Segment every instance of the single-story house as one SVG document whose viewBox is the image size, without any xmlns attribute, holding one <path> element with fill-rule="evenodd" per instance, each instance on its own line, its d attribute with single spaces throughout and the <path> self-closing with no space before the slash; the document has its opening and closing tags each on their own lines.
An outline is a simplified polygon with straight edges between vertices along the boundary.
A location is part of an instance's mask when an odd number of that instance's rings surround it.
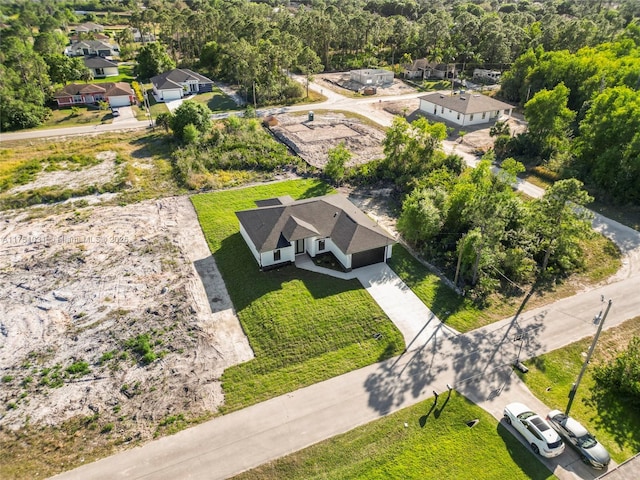
<svg viewBox="0 0 640 480">
<path fill-rule="evenodd" d="M 136 97 L 134 92 L 129 83 L 123 82 L 109 82 L 97 84 L 69 84 L 54 94 L 54 98 L 56 99 L 59 106 L 88 105 L 96 104 L 101 101 L 107 101 L 111 107 L 115 107 L 128 106 L 136 103 Z"/>
<path fill-rule="evenodd" d="M 480 81 L 492 83 L 498 83 L 501 78 L 501 72 L 496 70 L 481 69 L 477 68 L 473 70 L 473 81 Z"/>
<path fill-rule="evenodd" d="M 381 69 L 362 69 L 358 70 L 354 70 L 350 71 L 350 80 L 358 83 L 364 86 L 374 86 L 387 85 L 393 83 L 394 75 L 392 71 Z"/>
<path fill-rule="evenodd" d="M 104 57 L 119 56 L 119 47 L 117 44 L 109 42 L 97 40 L 84 40 L 72 44 L 66 47 L 64 53 L 68 56 L 85 56 L 92 55 Z"/>
<path fill-rule="evenodd" d="M 394 238 L 375 222 L 356 207 L 345 197 L 339 194 L 335 194 L 295 201 L 289 196 L 279 197 L 257 202 L 257 208 L 235 212 L 240 224 L 240 232 L 261 269 L 266 269 L 295 262 L 295 256 L 305 254 L 314 257 L 320 254 L 331 252 L 346 270 L 387 261 L 391 256 Z"/>
<path fill-rule="evenodd" d="M 449 64 L 430 62 L 425 58 L 414 60 L 412 64 L 403 64 L 402 67 L 403 75 L 409 79 L 425 79 L 429 78 L 446 79 L 457 78 L 457 73 L 454 64 Z"/>
<path fill-rule="evenodd" d="M 104 78 L 112 76 L 119 76 L 118 64 L 99 56 L 88 56 L 84 58 L 84 63 L 87 68 L 92 72 L 94 78 Z"/>
<path fill-rule="evenodd" d="M 78 33 L 100 32 L 104 31 L 104 26 L 101 25 L 93 22 L 86 22 L 84 23 L 79 25 L 74 28 L 74 32 Z"/>
<path fill-rule="evenodd" d="M 142 32 L 136 28 L 133 28 L 132 31 L 134 42 L 154 42 L 156 39 L 154 34 L 152 33 L 146 32 Z"/>
<path fill-rule="evenodd" d="M 157 101 L 167 101 L 179 99 L 192 94 L 211 92 L 213 87 L 213 81 L 189 69 L 175 69 L 150 78 Z"/>
<path fill-rule="evenodd" d="M 427 114 L 435 116 L 459 125 L 464 126 L 486 123 L 496 120 L 503 115 L 510 117 L 513 109 L 512 105 L 506 103 L 485 95 L 467 92 L 461 92 L 460 94 L 452 95 L 446 95 L 438 93 L 432 93 L 419 97 L 420 101 L 420 105 L 419 109 Z"/>
</svg>

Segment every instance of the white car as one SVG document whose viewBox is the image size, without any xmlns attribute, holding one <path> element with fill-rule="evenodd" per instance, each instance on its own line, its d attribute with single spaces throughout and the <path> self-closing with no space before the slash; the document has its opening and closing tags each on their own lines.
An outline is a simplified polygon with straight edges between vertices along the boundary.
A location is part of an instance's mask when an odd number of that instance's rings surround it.
<svg viewBox="0 0 640 480">
<path fill-rule="evenodd" d="M 564 450 L 565 446 L 557 432 L 541 417 L 533 412 L 523 404 L 515 402 L 506 406 L 504 410 L 504 417 L 506 422 L 514 427 L 527 441 L 535 453 L 547 458 L 552 458 L 561 454 Z"/>
</svg>

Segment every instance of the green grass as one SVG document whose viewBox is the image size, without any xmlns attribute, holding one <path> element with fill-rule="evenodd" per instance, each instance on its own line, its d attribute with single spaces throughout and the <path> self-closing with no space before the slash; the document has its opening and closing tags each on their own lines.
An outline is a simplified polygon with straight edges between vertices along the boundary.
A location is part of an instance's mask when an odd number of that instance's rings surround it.
<svg viewBox="0 0 640 480">
<path fill-rule="evenodd" d="M 603 332 L 579 387 L 571 409 L 570 414 L 586 426 L 609 451 L 613 459 L 619 463 L 629 458 L 640 451 L 640 412 L 619 396 L 599 391 L 592 376 L 594 366 L 603 362 L 610 362 L 615 356 L 615 352 L 624 349 L 633 335 L 640 335 L 640 316 Z M 565 410 L 568 400 L 568 394 L 582 366 L 584 359 L 583 354 L 587 352 L 592 341 L 591 337 L 574 343 L 550 353 L 525 362 L 530 369 L 528 373 L 521 376 L 531 391 L 543 402 L 552 409 Z"/>
<path fill-rule="evenodd" d="M 113 118 L 111 114 L 110 110 L 100 110 L 96 107 L 90 107 L 78 105 L 77 115 L 73 113 L 71 107 L 57 107 L 53 109 L 50 117 L 40 126 L 35 130 L 45 129 L 91 125 L 105 123 L 111 123 Z"/>
<path fill-rule="evenodd" d="M 131 83 L 136 79 L 133 72 L 134 66 L 132 65 L 124 65 L 120 64 L 118 67 L 119 75 L 103 78 L 98 78 L 94 79 L 89 83 L 97 83 L 118 82 L 122 82 Z"/>
<path fill-rule="evenodd" d="M 436 479 L 476 480 L 483 479 L 544 479 L 555 478 L 541 462 L 495 419 L 460 395 L 454 392 L 445 405 L 446 396 L 442 395 L 437 406 L 433 408 L 433 400 L 426 401 L 312 446 L 306 449 L 236 476 L 235 480 L 304 479 L 417 479 L 421 480 Z M 481 420 L 472 429 L 465 423 L 474 419 Z"/>
<path fill-rule="evenodd" d="M 209 93 L 199 94 L 193 97 L 192 100 L 207 105 L 212 112 L 220 112 L 232 110 L 241 110 L 241 108 L 229 97 L 225 94 L 218 87 L 213 87 L 213 91 Z"/>
<path fill-rule="evenodd" d="M 254 201 L 288 194 L 295 198 L 307 198 L 329 193 L 331 188 L 319 181 L 303 180 L 282 182 L 267 185 L 194 196 L 192 200 L 206 239 L 219 267 L 243 328 L 257 357 L 253 360 L 227 369 L 222 378 L 225 395 L 224 412 L 238 409 L 353 370 L 399 354 L 405 348 L 402 335 L 357 280 L 345 281 L 298 269 L 293 266 L 262 272 L 239 233 L 235 211 L 255 207 Z M 374 333 L 383 333 L 380 341 L 374 338 Z"/>
</svg>

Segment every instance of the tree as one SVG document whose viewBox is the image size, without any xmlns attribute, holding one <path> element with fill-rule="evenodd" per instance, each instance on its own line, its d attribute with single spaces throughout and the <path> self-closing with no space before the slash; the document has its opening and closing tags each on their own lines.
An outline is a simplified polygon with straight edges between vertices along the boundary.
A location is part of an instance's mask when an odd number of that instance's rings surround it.
<svg viewBox="0 0 640 480">
<path fill-rule="evenodd" d="M 167 53 L 163 46 L 157 42 L 153 42 L 142 46 L 140 49 L 137 60 L 138 60 L 137 74 L 144 79 L 148 79 L 159 74 L 174 69 L 176 64 Z"/>
<path fill-rule="evenodd" d="M 158 114 L 155 120 L 156 125 L 165 129 L 165 132 L 168 133 L 170 129 L 171 125 L 173 121 L 173 116 L 174 115 L 169 112 L 165 112 Z"/>
<path fill-rule="evenodd" d="M 417 245 L 430 240 L 441 231 L 447 212 L 447 194 L 442 188 L 415 188 L 406 198 L 402 206 L 402 212 L 398 220 L 398 229 L 407 240 Z"/>
<path fill-rule="evenodd" d="M 211 119 L 210 121 L 211 111 L 206 105 L 192 101 L 185 101 L 175 110 L 171 124 L 171 128 L 174 132 L 174 136 L 179 139 L 184 139 L 184 131 L 186 126 L 191 124 L 201 133 L 206 133 L 211 127 Z"/>
<path fill-rule="evenodd" d="M 538 236 L 539 253 L 544 253 L 540 269 L 541 274 L 545 276 L 550 260 L 554 259 L 558 267 L 566 271 L 581 261 L 580 251 L 576 243 L 591 232 L 590 218 L 592 214 L 583 207 L 594 199 L 583 190 L 583 183 L 576 179 L 559 180 L 546 190 L 542 198 L 532 202 L 532 229 Z"/>
<path fill-rule="evenodd" d="M 90 72 L 84 64 L 82 59 L 78 57 L 67 57 L 66 55 L 58 54 L 45 55 L 44 59 L 48 67 L 49 75 L 53 83 L 59 83 L 65 85 L 70 82 L 77 80 L 81 80 L 87 77 Z"/>
<path fill-rule="evenodd" d="M 594 371 L 594 377 L 599 387 L 608 390 L 614 395 L 621 395 L 629 399 L 633 405 L 640 407 L 640 336 L 634 336 L 629 343 L 626 349 L 618 354 L 615 361 L 597 366 Z"/>
<path fill-rule="evenodd" d="M 311 76 L 322 71 L 324 67 L 321 62 L 320 58 L 318 56 L 312 49 L 307 46 L 305 46 L 300 53 L 297 59 L 296 63 L 299 69 L 306 77 L 306 97 L 309 97 L 309 84 L 311 80 Z"/>
<path fill-rule="evenodd" d="M 543 89 L 525 104 L 525 116 L 528 122 L 528 134 L 532 140 L 539 148 L 543 156 L 548 158 L 554 152 L 567 150 L 568 144 L 569 126 L 575 117 L 575 113 L 567 107 L 569 89 L 561 82 L 552 90 Z"/>
<path fill-rule="evenodd" d="M 336 147 L 332 148 L 328 151 L 328 161 L 324 168 L 324 172 L 335 184 L 340 185 L 345 175 L 345 166 L 350 160 L 352 156 L 351 152 L 346 148 L 344 142 L 340 142 Z"/>
</svg>

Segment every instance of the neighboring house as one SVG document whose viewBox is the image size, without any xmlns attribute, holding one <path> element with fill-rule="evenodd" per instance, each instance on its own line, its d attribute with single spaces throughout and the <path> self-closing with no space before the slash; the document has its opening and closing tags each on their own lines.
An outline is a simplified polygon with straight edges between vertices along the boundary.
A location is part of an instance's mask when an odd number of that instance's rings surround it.
<svg viewBox="0 0 640 480">
<path fill-rule="evenodd" d="M 151 33 L 147 32 L 145 32 L 141 33 L 137 28 L 133 28 L 132 30 L 132 34 L 134 42 L 143 42 L 145 43 L 150 42 L 154 42 L 155 40 L 155 35 Z"/>
<path fill-rule="evenodd" d="M 430 94 L 419 97 L 420 101 L 420 105 L 419 109 L 427 114 L 452 122 L 461 126 L 465 126 L 486 123 L 496 120 L 503 115 L 511 116 L 513 106 L 508 104 L 484 95 L 466 92 L 462 92 L 454 96 L 437 93 Z"/>
<path fill-rule="evenodd" d="M 92 40 L 96 40 L 106 42 L 108 43 L 110 41 L 110 37 L 107 35 L 102 34 L 98 33 L 94 33 L 90 36 Z M 76 43 L 83 40 L 82 36 L 78 34 L 70 36 L 70 40 L 72 44 Z"/>
<path fill-rule="evenodd" d="M 115 63 L 102 57 L 96 56 L 91 56 L 87 57 L 84 57 L 84 63 L 87 68 L 91 71 L 94 78 L 104 78 L 112 76 L 118 76 L 119 72 L 117 63 Z"/>
<path fill-rule="evenodd" d="M 491 70 L 475 68 L 473 72 L 473 81 L 481 81 L 491 83 L 498 83 L 501 78 L 501 72 L 496 70 Z"/>
<path fill-rule="evenodd" d="M 200 93 L 211 92 L 213 87 L 213 81 L 189 69 L 175 69 L 150 78 L 156 99 L 163 102 L 179 99 L 189 95 Z"/>
<path fill-rule="evenodd" d="M 288 196 L 256 202 L 258 208 L 236 212 L 240 225 L 240 232 L 261 269 L 268 269 L 276 266 L 293 263 L 297 255 L 306 254 L 313 257 L 319 254 L 331 252 L 346 270 L 387 261 L 391 256 L 394 238 L 375 222 L 356 207 L 345 197 L 339 194 L 335 194 L 295 201 Z"/>
<path fill-rule="evenodd" d="M 403 64 L 402 67 L 404 77 L 408 79 L 421 79 L 428 78 L 426 72 L 432 68 L 435 68 L 436 64 L 432 64 L 428 62 L 426 58 L 415 60 L 410 64 Z"/>
<path fill-rule="evenodd" d="M 74 30 L 77 33 L 102 32 L 104 31 L 104 26 L 101 25 L 96 23 L 90 22 L 86 22 L 82 24 L 75 27 Z"/>
<path fill-rule="evenodd" d="M 54 94 L 54 98 L 56 99 L 59 106 L 88 105 L 96 104 L 101 101 L 107 101 L 111 107 L 115 107 L 128 106 L 136 103 L 135 93 L 127 82 L 108 82 L 99 84 L 69 84 Z"/>
<path fill-rule="evenodd" d="M 93 55 L 103 57 L 111 57 L 119 55 L 119 47 L 117 44 L 109 42 L 97 40 L 82 40 L 67 46 L 64 52 L 66 56 L 88 56 Z"/>
<path fill-rule="evenodd" d="M 380 69 L 361 69 L 359 70 L 354 70 L 350 71 L 350 80 L 365 86 L 375 86 L 388 85 L 393 83 L 394 75 L 392 71 Z"/>
</svg>

